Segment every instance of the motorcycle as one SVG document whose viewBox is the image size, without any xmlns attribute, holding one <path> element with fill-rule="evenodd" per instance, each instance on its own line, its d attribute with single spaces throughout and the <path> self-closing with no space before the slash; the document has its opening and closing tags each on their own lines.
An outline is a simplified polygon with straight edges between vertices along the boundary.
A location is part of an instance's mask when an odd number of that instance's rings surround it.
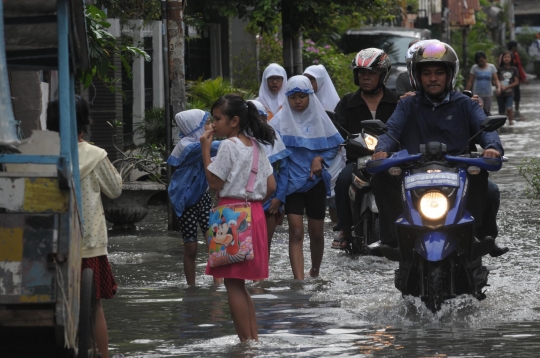
<svg viewBox="0 0 540 358">
<path fill-rule="evenodd" d="M 372 174 L 388 171 L 390 175 L 400 176 L 402 180 L 401 191 L 403 212 L 396 220 L 398 247 L 399 268 L 395 271 L 395 287 L 405 295 L 420 297 L 427 307 L 434 312 L 440 310 L 443 301 L 464 294 L 469 294 L 480 300 L 486 297 L 482 289 L 487 286 L 490 269 L 482 264 L 482 256 L 490 252 L 495 244 L 494 239 L 488 236 L 481 241 L 474 237 L 474 218 L 465 210 L 469 188 L 469 176 L 480 174 L 481 170 L 498 171 L 506 159 L 481 157 L 475 151 L 461 156 L 451 156 L 446 154 L 446 145 L 437 141 L 420 145 L 420 154 L 410 155 L 405 149 L 393 154 L 387 159 L 369 161 L 366 165 L 366 170 Z M 483 121 L 480 132 L 476 133 L 469 141 L 470 143 L 481 131 L 492 132 L 504 125 L 507 116 L 492 116 Z M 386 124 L 376 120 L 362 122 L 366 131 L 374 135 L 380 135 L 387 132 Z M 381 247 L 382 254 L 391 260 L 397 249 L 385 250 Z"/>
<path fill-rule="evenodd" d="M 359 134 L 349 135 L 345 145 L 349 158 L 353 158 L 357 161 L 353 163 L 352 176 L 352 182 L 349 188 L 349 197 L 353 219 L 352 242 L 347 250 L 353 254 L 368 254 L 381 255 L 377 252 L 368 246 L 380 241 L 379 228 L 379 212 L 371 188 L 370 181 L 372 176 L 366 169 L 366 163 L 370 160 L 377 143 L 377 137 L 363 132 Z"/>
</svg>

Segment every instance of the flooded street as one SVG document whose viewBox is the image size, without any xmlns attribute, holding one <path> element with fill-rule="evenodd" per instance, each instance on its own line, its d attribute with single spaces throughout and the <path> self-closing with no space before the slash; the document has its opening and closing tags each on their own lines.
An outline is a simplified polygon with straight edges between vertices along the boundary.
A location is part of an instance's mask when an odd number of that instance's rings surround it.
<svg viewBox="0 0 540 358">
<path fill-rule="evenodd" d="M 211 276 L 204 276 L 206 261 L 206 246 L 200 241 L 197 263 L 197 286 L 187 287 L 183 273 L 183 247 L 180 233 L 166 231 L 166 206 L 152 206 L 150 214 L 135 234 L 115 233 L 109 236 L 109 257 L 120 288 L 115 298 L 104 302 L 112 354 L 120 353 L 128 357 L 222 357 L 284 357 L 288 356 L 329 357 L 371 356 L 376 357 L 506 357 L 537 357 L 540 350 L 540 257 L 539 237 L 540 220 L 538 203 L 532 203 L 525 195 L 525 180 L 517 174 L 521 157 L 540 157 L 540 80 L 522 87 L 521 119 L 513 127 L 506 126 L 499 131 L 509 160 L 500 172 L 490 174 L 501 190 L 501 209 L 499 213 L 499 244 L 510 247 L 510 252 L 499 258 L 486 257 L 485 264 L 501 267 L 490 273 L 486 299 L 482 301 L 463 296 L 449 301 L 436 316 L 417 299 L 403 298 L 394 285 L 394 271 L 398 264 L 379 257 L 351 257 L 338 250 L 329 249 L 334 234 L 330 220 L 325 225 L 325 251 L 320 277 L 301 282 L 293 280 L 288 255 L 288 237 L 286 225 L 277 228 L 272 245 L 269 280 L 259 283 L 250 283 L 248 288 L 255 302 L 259 329 L 259 343 L 240 344 L 231 319 L 224 286 L 215 286 Z M 305 240 L 306 271 L 309 267 L 309 242 Z"/>
</svg>

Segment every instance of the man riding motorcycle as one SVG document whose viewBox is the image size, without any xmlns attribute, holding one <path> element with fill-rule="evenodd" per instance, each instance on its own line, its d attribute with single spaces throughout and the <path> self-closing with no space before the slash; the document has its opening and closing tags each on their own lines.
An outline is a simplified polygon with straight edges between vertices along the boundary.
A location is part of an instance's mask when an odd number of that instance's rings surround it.
<svg viewBox="0 0 540 358">
<path fill-rule="evenodd" d="M 390 73 L 391 65 L 389 57 L 382 49 L 368 48 L 358 52 L 352 62 L 354 84 L 359 86 L 358 91 L 345 95 L 336 106 L 335 113 L 336 122 L 343 128 L 338 128 L 343 138 L 347 137 L 347 133 L 342 131 L 344 128 L 348 133 L 355 134 L 362 132 L 361 121 L 371 119 L 379 119 L 385 123 L 395 110 L 399 98 L 395 92 L 386 88 L 385 84 Z M 341 232 L 339 237 L 334 240 L 331 247 L 346 249 L 351 240 L 353 221 L 349 198 L 349 190 L 352 180 L 352 167 L 357 158 L 352 158 L 347 154 L 347 165 L 338 176 L 335 188 L 338 222 L 337 226 Z"/>
<path fill-rule="evenodd" d="M 466 153 L 469 146 L 468 139 L 480 131 L 480 124 L 487 117 L 478 104 L 459 92 L 453 91 L 459 68 L 459 60 L 453 48 L 443 42 L 422 44 L 413 56 L 410 68 L 410 77 L 414 87 L 419 91 L 418 95 L 400 100 L 395 111 L 387 123 L 388 133 L 379 137 L 373 160 L 388 158 L 389 153 L 405 148 L 410 153 L 418 153 L 420 145 L 431 141 L 445 143 L 449 155 L 461 155 Z M 395 248 L 397 244 L 396 219 L 402 211 L 400 178 L 384 172 L 375 175 L 372 179 L 372 186 L 379 212 L 381 239 L 387 257 L 399 260 L 399 251 Z M 498 247 L 492 240 L 485 240 L 480 236 L 484 206 L 487 198 L 488 172 L 483 170 L 480 174 L 470 177 L 467 209 L 475 219 L 475 227 L 476 237 L 481 241 L 477 243 L 478 252 L 487 251 L 494 258 L 509 251 L 506 247 Z M 482 132 L 477 137 L 477 143 L 485 149 L 483 153 L 484 157 L 499 158 L 503 153 L 503 148 L 497 132 Z"/>
</svg>

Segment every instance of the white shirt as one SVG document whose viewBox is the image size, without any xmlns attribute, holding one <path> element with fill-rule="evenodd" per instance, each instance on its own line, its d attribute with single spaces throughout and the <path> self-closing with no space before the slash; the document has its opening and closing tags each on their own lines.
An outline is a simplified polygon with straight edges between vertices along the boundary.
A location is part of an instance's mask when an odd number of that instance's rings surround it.
<svg viewBox="0 0 540 358">
<path fill-rule="evenodd" d="M 219 147 L 217 154 L 212 163 L 208 166 L 208 170 L 225 182 L 223 187 L 219 193 L 219 197 L 223 197 L 242 199 L 246 199 L 246 188 L 251 171 L 253 156 L 253 147 L 247 147 L 239 140 L 235 138 L 222 141 Z M 259 150 L 259 156 L 258 171 L 254 186 L 254 191 L 250 194 L 248 199 L 252 201 L 259 201 L 263 200 L 267 192 L 267 179 L 273 172 L 272 167 L 261 145 L 257 143 Z"/>
</svg>

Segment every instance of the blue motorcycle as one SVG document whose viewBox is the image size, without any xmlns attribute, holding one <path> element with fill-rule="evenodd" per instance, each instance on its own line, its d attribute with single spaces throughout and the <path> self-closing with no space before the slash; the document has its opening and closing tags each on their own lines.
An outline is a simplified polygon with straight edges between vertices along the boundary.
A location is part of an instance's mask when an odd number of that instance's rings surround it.
<svg viewBox="0 0 540 358">
<path fill-rule="evenodd" d="M 397 226 L 399 267 L 395 272 L 395 287 L 404 294 L 419 297 L 433 313 L 439 310 L 443 301 L 464 294 L 469 294 L 481 300 L 486 297 L 482 290 L 488 283 L 489 268 L 482 265 L 482 256 L 488 253 L 495 244 L 494 239 L 488 236 L 481 241 L 474 237 L 474 219 L 466 209 L 469 176 L 479 174 L 481 170 L 498 171 L 502 166 L 503 159 L 481 157 L 475 152 L 460 156 L 451 156 L 446 154 L 446 145 L 437 141 L 420 145 L 419 154 L 410 155 L 405 149 L 395 153 L 386 159 L 369 161 L 366 166 L 368 172 L 374 174 L 388 171 L 390 175 L 400 176 L 402 180 L 401 192 L 403 211 L 396 221 Z M 482 131 L 492 132 L 504 125 L 507 116 L 494 116 L 486 118 L 481 126 Z M 387 133 L 386 125 L 376 120 L 362 122 L 366 132 L 375 135 Z M 381 250 L 384 255 L 388 257 L 386 250 Z M 480 132 L 468 141 L 470 142 L 477 136 Z"/>
</svg>

